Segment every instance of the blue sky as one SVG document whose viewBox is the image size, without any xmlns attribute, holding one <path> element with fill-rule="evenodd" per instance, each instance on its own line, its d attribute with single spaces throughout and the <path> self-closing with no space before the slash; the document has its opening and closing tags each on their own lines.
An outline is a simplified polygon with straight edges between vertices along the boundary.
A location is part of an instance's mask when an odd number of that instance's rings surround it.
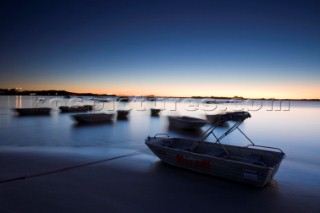
<svg viewBox="0 0 320 213">
<path fill-rule="evenodd" d="M 64 89 L 76 92 L 89 92 L 137 95 L 153 94 L 157 95 L 188 96 L 197 95 L 212 96 L 229 96 L 291 98 L 320 98 L 320 4 L 316 1 L 179 1 L 91 1 L 87 0 L 69 1 L 10 1 L 1 1 L 0 14 L 1 21 L 0 48 L 0 88 L 8 88 L 21 87 L 25 89 Z"/>
</svg>

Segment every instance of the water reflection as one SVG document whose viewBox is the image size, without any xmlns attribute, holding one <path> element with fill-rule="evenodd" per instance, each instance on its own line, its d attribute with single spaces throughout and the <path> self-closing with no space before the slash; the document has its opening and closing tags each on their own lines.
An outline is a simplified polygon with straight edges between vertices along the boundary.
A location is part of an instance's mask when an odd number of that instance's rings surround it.
<svg viewBox="0 0 320 213">
<path fill-rule="evenodd" d="M 18 108 L 22 108 L 22 96 L 15 96 L 16 98 L 16 102 L 15 107 Z"/>
<path fill-rule="evenodd" d="M 49 114 L 23 114 L 15 113 L 15 117 L 18 117 L 16 118 L 21 117 L 48 117 L 51 115 Z"/>
<path fill-rule="evenodd" d="M 0 108 L 1 112 L 0 121 L 0 146 L 11 146 L 40 147 L 85 147 L 93 147 L 97 150 L 104 148 L 114 148 L 124 150 L 139 150 L 145 148 L 144 140 L 148 135 L 152 136 L 158 133 L 166 133 L 173 137 L 199 138 L 209 126 L 207 125 L 196 131 L 185 131 L 169 127 L 167 115 L 187 115 L 195 117 L 203 117 L 205 111 L 189 111 L 178 102 L 167 102 L 163 105 L 146 104 L 146 110 L 142 110 L 141 104 L 135 103 L 131 104 L 132 109 L 130 113 L 129 119 L 119 120 L 115 119 L 111 122 L 105 123 L 81 124 L 74 122 L 70 116 L 61 114 L 57 111 L 52 112 L 51 116 L 17 116 L 10 110 L 14 108 L 35 107 L 35 97 L 23 96 L 0 96 Z M 290 111 L 270 111 L 271 107 L 251 112 L 252 117 L 244 122 L 240 127 L 250 138 L 254 143 L 281 148 L 286 154 L 287 158 L 283 161 L 279 171 L 270 187 L 274 190 L 281 190 L 292 187 L 311 190 L 320 190 L 319 182 L 320 178 L 320 145 L 319 141 L 320 135 L 320 102 L 291 102 Z M 247 145 L 246 139 L 236 132 L 223 139 L 222 143 L 240 145 Z M 167 170 L 153 154 L 148 152 L 149 160 L 155 163 L 150 167 L 161 172 Z M 150 116 L 150 106 L 165 107 L 159 116 Z M 232 123 L 228 122 L 215 130 L 217 136 L 223 134 Z M 104 103 L 100 112 L 110 112 L 114 107 L 114 103 Z M 39 107 L 47 106 L 50 102 L 38 103 Z M 214 137 L 210 136 L 207 141 L 215 141 Z M 56 107 L 53 102 L 51 108 Z M 91 103 L 84 99 L 87 104 Z M 46 97 L 48 101 L 51 97 Z M 93 156 L 96 151 L 92 151 Z M 189 172 L 185 174 L 193 174 Z"/>
<path fill-rule="evenodd" d="M 86 123 L 73 122 L 75 123 L 71 126 L 74 128 L 84 128 L 93 127 L 102 126 L 113 125 L 115 122 L 111 120 L 107 120 L 109 121 L 98 122 Z"/>
<path fill-rule="evenodd" d="M 154 117 L 160 117 L 160 115 L 158 114 L 151 113 L 151 115 L 149 116 Z"/>
<path fill-rule="evenodd" d="M 129 120 L 128 116 L 122 117 L 124 116 L 119 116 L 121 117 L 117 116 L 117 120 L 120 121 L 128 121 Z"/>
</svg>

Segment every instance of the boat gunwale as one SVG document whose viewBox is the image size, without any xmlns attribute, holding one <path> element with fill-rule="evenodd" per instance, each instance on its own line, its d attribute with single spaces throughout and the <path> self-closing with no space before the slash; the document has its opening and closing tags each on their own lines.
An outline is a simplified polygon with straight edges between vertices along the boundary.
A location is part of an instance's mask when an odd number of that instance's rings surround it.
<svg viewBox="0 0 320 213">
<path fill-rule="evenodd" d="M 201 123 L 207 123 L 207 121 L 203 119 L 199 118 L 192 117 L 186 116 L 168 116 L 169 119 L 172 119 L 186 122 Z"/>
<path fill-rule="evenodd" d="M 80 123 L 97 123 L 108 122 L 112 121 L 115 115 L 114 113 L 81 113 L 79 114 L 75 114 L 70 116 L 74 119 L 74 120 Z M 105 118 L 103 119 L 99 119 L 100 116 L 102 116 Z M 97 120 L 94 119 L 98 118 L 97 119 Z"/>
</svg>

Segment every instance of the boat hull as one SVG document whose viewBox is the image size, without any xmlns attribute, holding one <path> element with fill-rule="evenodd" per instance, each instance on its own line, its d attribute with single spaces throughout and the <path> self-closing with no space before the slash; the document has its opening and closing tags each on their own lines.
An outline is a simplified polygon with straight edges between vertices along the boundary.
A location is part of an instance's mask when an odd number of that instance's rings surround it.
<svg viewBox="0 0 320 213">
<path fill-rule="evenodd" d="M 91 105 L 86 105 L 82 106 L 73 106 L 69 107 L 67 106 L 63 106 L 59 107 L 61 113 L 65 113 L 78 112 L 82 112 L 91 111 L 93 110 L 93 106 Z"/>
<path fill-rule="evenodd" d="M 179 129 L 189 129 L 193 130 L 195 129 L 199 129 L 204 126 L 207 122 L 205 120 L 197 118 L 190 117 L 184 116 L 168 116 L 169 123 L 170 127 L 176 128 Z"/>
<path fill-rule="evenodd" d="M 128 118 L 128 116 L 130 112 L 130 110 L 117 110 L 117 118 L 120 119 L 124 119 Z"/>
<path fill-rule="evenodd" d="M 250 113 L 243 111 L 237 111 L 233 112 L 225 112 L 218 114 L 207 114 L 206 117 L 207 121 L 212 124 L 217 126 L 222 125 L 226 122 L 229 121 L 242 121 L 250 117 L 251 117 Z"/>
<path fill-rule="evenodd" d="M 51 111 L 51 108 L 43 107 L 39 108 L 14 108 L 13 110 L 17 112 L 20 115 L 49 115 Z"/>
<path fill-rule="evenodd" d="M 150 109 L 151 113 L 151 116 L 158 116 L 161 110 L 162 109 L 152 108 Z"/>
<path fill-rule="evenodd" d="M 240 147 L 225 145 L 226 149 L 232 153 L 234 157 L 230 157 L 226 158 L 220 144 L 205 142 L 201 142 L 201 144 L 196 151 L 190 151 L 188 150 L 192 145 L 196 141 L 176 138 L 162 138 L 148 137 L 145 143 L 156 156 L 164 162 L 174 166 L 183 168 L 198 172 L 207 174 L 257 186 L 262 187 L 271 181 L 277 171 L 284 156 L 284 153 Z M 256 155 L 264 157 L 263 161 L 246 159 L 245 157 L 254 156 Z"/>
<path fill-rule="evenodd" d="M 104 122 L 108 122 L 112 120 L 114 116 L 114 114 L 100 113 L 92 113 L 88 114 L 82 114 L 72 115 L 73 119 L 80 123 L 95 123 Z"/>
<path fill-rule="evenodd" d="M 225 114 L 207 114 L 206 117 L 207 121 L 212 124 L 218 126 L 222 125 L 226 122 L 223 119 L 223 115 Z"/>
</svg>

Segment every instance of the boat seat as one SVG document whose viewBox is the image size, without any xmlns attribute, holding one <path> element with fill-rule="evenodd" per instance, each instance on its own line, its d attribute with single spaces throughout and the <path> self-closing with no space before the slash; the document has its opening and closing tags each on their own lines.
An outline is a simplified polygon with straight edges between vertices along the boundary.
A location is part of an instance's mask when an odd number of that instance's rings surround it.
<svg viewBox="0 0 320 213">
<path fill-rule="evenodd" d="M 243 158 L 244 157 L 238 157 L 234 156 L 230 157 L 230 159 L 238 161 L 249 164 L 261 166 L 266 166 L 266 165 L 263 161 L 263 157 L 259 155 L 252 154 L 252 155 L 247 156 Z"/>
<path fill-rule="evenodd" d="M 226 156 L 226 152 L 223 150 L 214 150 L 206 153 L 205 154 L 215 157 L 220 158 L 224 158 L 222 157 Z"/>
<path fill-rule="evenodd" d="M 210 156 L 220 158 L 224 158 L 222 157 L 226 156 L 226 152 L 223 150 L 209 150 L 211 151 L 205 150 L 197 150 L 194 152 L 201 154 L 209 155 Z"/>
<path fill-rule="evenodd" d="M 163 146 L 170 148 L 173 148 L 179 150 L 186 150 L 188 149 L 190 145 L 188 144 L 183 144 L 178 142 L 174 142 L 172 139 L 168 139 L 164 142 Z"/>
<path fill-rule="evenodd" d="M 250 155 L 245 158 L 245 162 L 248 163 L 257 165 L 261 165 L 261 163 L 263 164 L 262 160 L 262 156 L 258 155 L 251 154 L 253 155 Z"/>
<path fill-rule="evenodd" d="M 163 146 L 171 148 L 173 148 L 173 146 L 174 144 L 172 139 L 168 139 L 164 141 Z"/>
</svg>

